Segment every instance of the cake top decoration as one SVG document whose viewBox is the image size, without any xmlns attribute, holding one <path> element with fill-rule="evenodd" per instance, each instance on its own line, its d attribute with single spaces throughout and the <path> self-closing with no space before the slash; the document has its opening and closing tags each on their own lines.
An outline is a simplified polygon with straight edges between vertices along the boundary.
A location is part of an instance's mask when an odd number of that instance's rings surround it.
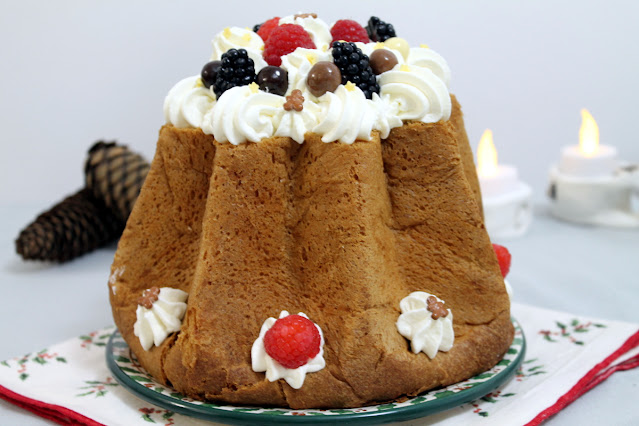
<svg viewBox="0 0 639 426">
<path fill-rule="evenodd" d="M 251 29 L 236 27 L 225 28 L 213 38 L 213 55 L 202 69 L 200 75 L 187 78 L 176 84 L 166 97 L 164 108 L 166 122 L 176 127 L 194 127 L 214 136 L 218 143 L 230 142 L 235 145 L 247 142 L 257 142 L 275 136 L 287 136 L 300 142 L 300 135 L 309 132 L 319 134 L 325 143 L 339 141 L 350 145 L 357 140 L 370 141 L 374 130 L 379 132 L 381 138 L 387 138 L 391 129 L 400 126 L 407 120 L 416 120 L 428 123 L 449 119 L 452 108 L 449 91 L 450 71 L 445 60 L 427 47 L 410 47 L 407 41 L 397 36 L 393 26 L 372 16 L 365 27 L 352 20 L 342 19 L 329 26 L 314 13 L 271 18 Z M 282 118 L 289 109 L 282 107 L 297 89 L 309 114 L 302 122 Z M 344 100 L 355 110 L 348 131 L 333 131 L 338 115 L 345 111 Z M 256 83 L 259 91 L 238 91 L 233 89 Z M 343 86 L 354 96 L 346 96 L 337 89 Z M 232 123 L 223 126 L 220 120 Z"/>
</svg>

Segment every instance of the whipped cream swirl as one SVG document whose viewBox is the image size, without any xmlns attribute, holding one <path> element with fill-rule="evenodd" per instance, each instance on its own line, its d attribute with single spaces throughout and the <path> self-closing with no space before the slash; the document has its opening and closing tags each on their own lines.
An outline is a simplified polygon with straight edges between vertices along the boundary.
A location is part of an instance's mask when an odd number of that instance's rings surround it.
<svg viewBox="0 0 639 426">
<path fill-rule="evenodd" d="M 454 342 L 453 319 L 452 312 L 448 308 L 448 315 L 434 320 L 431 313 L 428 309 L 427 299 L 432 295 L 425 292 L 417 291 L 412 293 L 400 301 L 400 308 L 402 313 L 399 317 L 396 325 L 400 334 L 411 341 L 411 350 L 416 354 L 422 351 L 431 359 L 435 357 L 438 351 L 446 352 L 452 348 Z M 436 301 L 444 303 L 438 297 Z"/>
<path fill-rule="evenodd" d="M 388 137 L 391 129 L 402 125 L 402 121 L 398 115 L 399 103 L 392 102 L 389 95 L 385 95 L 383 99 L 378 95 L 375 92 L 372 97 L 372 102 L 377 114 L 375 122 L 374 129 L 380 131 L 380 136 L 383 140 Z"/>
<path fill-rule="evenodd" d="M 320 112 L 320 105 L 306 99 L 303 104 L 303 111 L 297 111 L 293 110 L 289 111 L 281 110 L 279 117 L 279 124 L 274 136 L 285 136 L 291 138 L 301 145 L 304 142 L 306 133 L 310 132 L 319 124 L 318 119 Z"/>
<path fill-rule="evenodd" d="M 407 60 L 407 64 L 411 66 L 415 66 L 428 69 L 444 82 L 447 88 L 450 86 L 451 74 L 450 68 L 444 58 L 436 52 L 429 48 L 421 47 L 412 47 Z"/>
<path fill-rule="evenodd" d="M 199 76 L 192 76 L 184 79 L 177 83 L 169 92 L 164 101 L 164 110 L 165 120 L 176 127 L 181 128 L 193 127 L 195 128 L 202 127 L 203 123 L 203 119 L 207 112 L 211 110 L 215 103 L 215 95 L 213 91 L 204 87 L 199 83 L 200 79 Z"/>
<path fill-rule="evenodd" d="M 274 135 L 279 123 L 279 116 L 285 101 L 284 97 L 260 91 L 254 82 L 250 85 L 234 87 L 224 92 L 213 109 L 204 117 L 202 129 L 207 134 L 212 134 L 218 142 L 229 142 L 234 145 L 238 145 L 246 141 L 256 142 Z"/>
<path fill-rule="evenodd" d="M 322 134 L 322 142 L 338 141 L 351 145 L 356 139 L 363 140 L 370 140 L 376 117 L 376 112 L 373 105 L 366 98 L 363 92 L 349 81 L 346 85 L 339 85 L 334 93 L 328 92 L 319 98 L 321 113 L 320 122 L 312 131 L 318 134 Z"/>
<path fill-rule="evenodd" d="M 451 98 L 445 83 L 430 70 L 425 68 L 398 64 L 391 70 L 381 74 L 379 78 L 380 92 L 380 97 L 385 98 L 390 102 L 396 104 L 398 117 L 402 120 L 417 120 L 427 123 L 431 123 L 450 118 L 452 107 Z"/>
<path fill-rule="evenodd" d="M 320 348 L 319 353 L 306 364 L 294 369 L 290 369 L 283 366 L 276 361 L 267 354 L 264 345 L 264 335 L 273 325 L 276 321 L 276 318 L 269 317 L 262 325 L 259 336 L 254 343 L 251 350 L 252 366 L 253 371 L 258 372 L 266 372 L 266 378 L 271 382 L 275 381 L 279 379 L 284 379 L 293 389 L 300 389 L 303 385 L 307 373 L 311 373 L 319 371 L 325 367 L 325 361 L 323 356 L 324 338 L 321 328 L 315 324 L 320 334 Z M 286 311 L 282 311 L 279 318 L 284 318 L 290 314 Z M 305 314 L 300 312 L 298 315 L 308 318 Z"/>
<path fill-rule="evenodd" d="M 158 300 L 153 303 L 150 310 L 138 304 L 136 312 L 136 321 L 134 325 L 134 333 L 138 338 L 144 350 L 147 351 L 154 345 L 159 347 L 169 334 L 180 330 L 183 318 L 186 311 L 186 300 L 189 294 L 181 290 L 168 287 L 162 287 L 158 296 Z"/>
<path fill-rule="evenodd" d="M 232 48 L 240 49 L 241 48 L 246 50 L 248 55 L 254 62 L 255 70 L 258 70 L 267 65 L 262 55 L 264 47 L 264 43 L 260 36 L 256 33 L 249 29 L 237 27 L 228 27 L 216 35 L 212 41 L 213 52 L 212 50 L 211 60 L 220 60 L 222 55 Z"/>
</svg>

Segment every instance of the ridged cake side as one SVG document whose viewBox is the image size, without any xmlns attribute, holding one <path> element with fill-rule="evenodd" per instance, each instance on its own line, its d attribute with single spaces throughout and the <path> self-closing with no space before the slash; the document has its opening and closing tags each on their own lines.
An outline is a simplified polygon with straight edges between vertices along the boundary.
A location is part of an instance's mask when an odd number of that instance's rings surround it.
<svg viewBox="0 0 639 426">
<path fill-rule="evenodd" d="M 455 136 L 461 159 L 464 170 L 464 174 L 471 188 L 483 219 L 483 206 L 481 193 L 478 176 L 475 167 L 473 154 L 465 128 L 461 106 L 455 96 L 451 94 L 452 108 L 450 120 L 455 129 Z"/>
<path fill-rule="evenodd" d="M 358 406 L 413 395 L 433 387 L 454 383 L 492 367 L 504 354 L 512 339 L 508 298 L 468 175 L 469 170 L 459 149 L 459 122 L 452 120 L 433 124 L 411 122 L 393 130 L 387 139 L 352 144 L 322 143 L 318 136 L 309 134 L 302 146 L 286 137 L 235 146 L 220 144 L 196 129 L 162 128 L 152 168 L 119 246 L 112 269 L 125 268 L 111 297 L 116 324 L 142 363 L 155 377 L 190 396 L 234 403 L 289 406 L 294 408 Z M 296 391 L 281 380 L 272 383 L 251 369 L 250 350 L 264 320 L 284 310 L 306 313 L 324 331 L 326 368 L 308 375 L 302 388 Z M 456 338 L 453 348 L 431 360 L 423 353 L 413 354 L 396 328 L 400 299 L 417 289 L 438 295 L 453 312 Z M 180 333 L 145 353 L 132 332 L 138 295 L 152 285 L 177 287 L 189 292 L 188 308 Z"/>
</svg>

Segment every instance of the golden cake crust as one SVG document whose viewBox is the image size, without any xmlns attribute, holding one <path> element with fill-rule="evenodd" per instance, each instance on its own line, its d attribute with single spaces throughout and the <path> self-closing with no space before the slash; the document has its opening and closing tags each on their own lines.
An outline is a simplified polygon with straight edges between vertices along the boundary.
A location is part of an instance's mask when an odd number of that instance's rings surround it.
<svg viewBox="0 0 639 426">
<path fill-rule="evenodd" d="M 308 134 L 302 146 L 289 138 L 277 137 L 238 146 L 220 144 L 197 129 L 162 128 L 151 169 L 119 245 L 112 269 L 124 271 L 110 293 L 115 323 L 143 366 L 160 381 L 191 397 L 233 403 L 297 407 L 352 407 L 391 400 L 462 380 L 493 367 L 509 347 L 513 332 L 503 280 L 477 205 L 479 190 L 457 100 L 450 121 L 428 124 L 413 121 L 393 130 L 385 141 L 375 132 L 371 141 L 357 141 L 353 144 L 323 143 L 318 135 Z M 303 388 L 295 390 L 282 380 L 271 382 L 251 368 L 251 348 L 266 317 L 277 317 L 281 310 L 304 313 L 324 331 L 326 368 L 306 376 Z M 400 300 L 413 291 L 426 291 L 443 299 L 454 314 L 455 343 L 452 349 L 430 360 L 424 353 L 413 354 L 396 327 Z M 145 352 L 133 332 L 137 297 L 150 286 L 179 288 L 189 293 L 188 306 L 181 331 Z"/>
</svg>

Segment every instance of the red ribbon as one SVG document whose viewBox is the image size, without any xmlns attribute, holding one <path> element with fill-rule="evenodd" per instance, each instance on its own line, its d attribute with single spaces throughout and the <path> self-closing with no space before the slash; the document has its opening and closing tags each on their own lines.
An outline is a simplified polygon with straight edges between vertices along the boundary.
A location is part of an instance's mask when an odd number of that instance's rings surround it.
<svg viewBox="0 0 639 426">
<path fill-rule="evenodd" d="M 639 367 L 639 354 L 617 364 L 609 366 L 615 361 L 631 350 L 639 346 L 639 331 L 632 336 L 617 350 L 603 361 L 594 367 L 574 386 L 565 394 L 557 400 L 557 402 L 540 413 L 525 426 L 535 426 L 540 424 L 557 413 L 616 372 L 628 370 Z"/>
<path fill-rule="evenodd" d="M 61 425 L 77 425 L 102 426 L 102 424 L 80 414 L 61 406 L 49 404 L 20 395 L 0 385 L 0 398 L 1 398 L 17 406 L 33 413 L 39 416 Z"/>
</svg>

